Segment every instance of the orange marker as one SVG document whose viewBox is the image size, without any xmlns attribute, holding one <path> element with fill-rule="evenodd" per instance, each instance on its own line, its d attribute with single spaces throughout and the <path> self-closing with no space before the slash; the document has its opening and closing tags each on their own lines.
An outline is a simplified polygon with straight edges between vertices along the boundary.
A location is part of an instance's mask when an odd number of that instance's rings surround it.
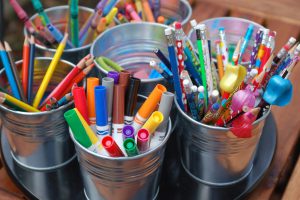
<svg viewBox="0 0 300 200">
<path fill-rule="evenodd" d="M 157 18 L 157 22 L 163 24 L 165 23 L 165 18 L 162 16 L 158 16 Z"/>
<path fill-rule="evenodd" d="M 132 127 L 133 125 L 135 132 L 135 133 L 140 129 L 152 113 L 156 108 L 160 100 L 163 93 L 167 91 L 167 90 L 163 85 L 159 84 L 156 85 L 156 86 L 150 94 L 147 99 L 140 108 L 137 113 L 134 119 Z"/>
<path fill-rule="evenodd" d="M 94 88 L 99 85 L 99 79 L 94 77 L 91 77 L 87 78 L 87 99 L 88 115 L 90 122 L 92 125 L 96 123 L 96 119 L 95 108 L 95 101 Z"/>
<path fill-rule="evenodd" d="M 149 22 L 155 22 L 155 20 L 151 9 L 149 4 L 148 0 L 142 0 L 143 9 L 146 17 L 146 20 Z"/>
</svg>

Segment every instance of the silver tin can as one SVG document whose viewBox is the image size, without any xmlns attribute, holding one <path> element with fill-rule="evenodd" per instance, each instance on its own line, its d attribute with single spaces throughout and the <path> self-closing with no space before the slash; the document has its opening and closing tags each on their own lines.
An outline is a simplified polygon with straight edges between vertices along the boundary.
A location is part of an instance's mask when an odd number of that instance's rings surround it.
<svg viewBox="0 0 300 200">
<path fill-rule="evenodd" d="M 252 132 L 252 137 L 248 138 L 237 138 L 228 128 L 211 126 L 195 121 L 183 111 L 180 108 L 175 99 L 175 103 L 177 110 L 177 118 L 178 120 L 174 131 L 177 136 L 178 145 L 181 153 L 181 159 L 182 165 L 186 172 L 194 178 L 194 179 L 206 184 L 223 186 L 233 184 L 245 178 L 250 172 L 253 165 L 253 161 L 260 138 L 265 122 L 266 117 L 270 114 L 270 110 L 263 116 L 254 122 Z"/>
<path fill-rule="evenodd" d="M 52 7 L 44 10 L 46 14 L 47 14 L 53 25 L 54 25 L 63 33 L 65 32 L 64 31 L 68 21 L 67 21 L 69 13 L 69 6 L 55 6 L 57 7 Z M 61 58 L 65 60 L 69 61 L 73 63 L 77 63 L 86 55 L 90 52 L 90 50 L 91 44 L 89 44 L 84 46 L 76 48 L 68 49 L 64 50 Z M 78 21 L 79 19 L 79 27 L 82 27 L 83 25 L 90 16 L 94 11 L 93 9 L 85 7 L 79 6 Z M 56 51 L 56 49 L 48 48 L 38 43 L 36 43 L 36 55 L 38 56 L 49 57 L 53 57 Z M 30 18 L 30 19 L 33 23 L 34 24 L 40 24 L 40 20 L 37 13 Z M 26 34 L 26 30 L 24 28 L 24 34 Z"/>
<path fill-rule="evenodd" d="M 15 161 L 20 165 L 28 169 L 35 170 L 52 170 L 67 164 L 74 158 L 75 154 L 74 146 L 70 138 L 69 133 L 68 126 L 64 119 L 63 115 L 65 111 L 73 107 L 73 103 L 71 102 L 55 110 L 45 112 L 33 113 L 24 112 L 11 110 L 0 104 L 0 109 L 2 124 L 1 134 L 5 134 L 8 139 L 12 155 Z M 36 57 L 35 62 L 33 88 L 34 94 L 36 93 L 50 63 L 53 58 L 40 57 Z M 58 84 L 72 69 L 75 66 L 69 62 L 60 60 L 46 91 L 48 92 L 52 91 Z M 0 87 L 9 90 L 9 85 L 3 68 L 0 73 Z M 18 61 L 16 65 L 21 78 L 22 61 Z"/>
<path fill-rule="evenodd" d="M 159 48 L 168 57 L 167 42 L 164 36 L 164 30 L 168 27 L 165 25 L 154 23 L 148 23 L 144 22 L 142 23 L 128 23 L 116 26 L 101 34 L 92 44 L 91 51 L 92 56 L 96 57 L 103 56 L 111 59 L 116 62 L 125 69 L 134 73 L 140 69 L 150 71 L 149 61 L 154 60 L 160 62 L 159 60 L 153 52 L 154 48 Z M 172 91 L 166 80 L 163 78 L 155 78 L 153 79 L 141 79 L 141 83 L 139 91 L 139 94 L 148 96 L 157 84 L 162 84 L 168 86 L 168 91 Z M 100 69 L 101 76 L 105 76 L 109 72 L 104 69 L 96 62 L 95 62 L 98 69 Z"/>
<path fill-rule="evenodd" d="M 166 132 L 166 136 L 162 142 L 157 148 L 153 149 L 146 153 L 133 157 L 120 157 L 118 158 L 103 156 L 89 151 L 78 143 L 71 134 L 71 137 L 74 143 L 84 183 L 85 192 L 87 199 L 94 200 L 151 200 L 156 199 L 159 192 L 159 187 L 162 164 L 164 159 L 165 147 L 171 133 L 171 120 L 169 120 L 168 128 Z M 145 99 L 144 97 L 139 96 L 137 108 L 140 106 Z"/>
</svg>

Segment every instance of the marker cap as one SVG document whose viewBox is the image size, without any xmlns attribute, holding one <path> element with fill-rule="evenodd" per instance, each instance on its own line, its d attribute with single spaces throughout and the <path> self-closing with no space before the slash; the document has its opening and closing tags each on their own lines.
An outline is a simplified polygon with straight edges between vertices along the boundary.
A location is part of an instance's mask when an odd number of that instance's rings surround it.
<svg viewBox="0 0 300 200">
<path fill-rule="evenodd" d="M 134 139 L 130 138 L 128 138 L 124 141 L 123 145 L 126 152 L 129 157 L 138 155 L 139 153 L 136 145 Z"/>
<path fill-rule="evenodd" d="M 107 75 L 107 77 L 113 78 L 114 80 L 114 84 L 118 84 L 119 82 L 119 73 L 115 71 L 109 71 Z"/>
<path fill-rule="evenodd" d="M 120 148 L 111 136 L 105 136 L 102 140 L 102 144 L 105 149 L 111 157 L 124 157 L 124 155 Z"/>
<path fill-rule="evenodd" d="M 106 87 L 102 86 L 97 86 L 94 88 L 95 94 L 95 100 L 96 118 L 96 122 L 97 126 L 104 126 L 108 124 L 108 120 L 107 103 L 107 96 L 106 98 L 107 92 Z"/>
<path fill-rule="evenodd" d="M 134 127 L 130 125 L 125 125 L 123 128 L 122 132 L 123 136 L 123 140 L 127 140 L 125 139 L 130 138 L 134 139 Z"/>
<path fill-rule="evenodd" d="M 162 113 L 158 111 L 154 111 L 156 112 L 153 112 L 149 119 L 146 122 L 142 128 L 146 129 L 149 131 L 149 135 L 150 134 L 154 133 L 157 128 L 162 122 L 164 119 L 164 117 Z"/>
<path fill-rule="evenodd" d="M 140 152 L 143 152 L 148 150 L 150 145 L 150 135 L 148 130 L 146 129 L 140 129 L 137 134 L 137 145 Z"/>
</svg>

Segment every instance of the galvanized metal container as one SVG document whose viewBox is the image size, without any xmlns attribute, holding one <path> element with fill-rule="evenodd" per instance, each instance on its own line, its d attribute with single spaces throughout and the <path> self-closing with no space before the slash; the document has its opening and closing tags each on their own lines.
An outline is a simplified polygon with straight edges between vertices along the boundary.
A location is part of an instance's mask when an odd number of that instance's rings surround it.
<svg viewBox="0 0 300 200">
<path fill-rule="evenodd" d="M 149 72 L 151 69 L 148 63 L 152 60 L 159 62 L 159 60 L 153 52 L 154 48 L 159 48 L 168 57 L 167 42 L 164 36 L 164 31 L 167 26 L 165 25 L 153 23 L 143 23 L 129 23 L 116 26 L 101 34 L 94 42 L 91 48 L 91 54 L 95 57 L 103 56 L 111 59 L 116 62 L 125 69 L 134 73 L 140 70 L 145 70 Z M 167 85 L 169 91 L 173 91 L 164 79 L 165 78 L 155 78 L 153 79 L 141 79 L 139 94 L 147 96 L 158 83 Z M 108 72 L 104 69 L 96 62 L 95 62 L 98 69 L 100 69 L 102 76 L 106 76 Z"/>
<path fill-rule="evenodd" d="M 67 21 L 69 13 L 69 6 L 65 5 L 67 6 L 58 6 L 49 8 L 44 10 L 46 14 L 47 14 L 53 25 L 54 25 L 63 33 L 65 32 L 65 28 L 67 24 L 68 21 Z M 62 59 L 69 61 L 76 64 L 81 59 L 90 52 L 90 50 L 91 44 L 89 44 L 84 46 L 76 48 L 68 49 L 63 50 Z M 79 19 L 79 27 L 82 27 L 83 25 L 90 16 L 94 11 L 93 9 L 85 7 L 79 6 L 78 21 Z M 56 49 L 48 48 L 38 43 L 36 45 L 36 55 L 38 56 L 53 57 L 56 51 Z M 30 19 L 35 25 L 40 24 L 40 20 L 37 13 L 30 18 Z M 24 28 L 24 34 L 26 34 L 26 30 Z"/>
<path fill-rule="evenodd" d="M 78 143 L 71 133 L 71 137 L 75 145 L 77 156 L 79 162 L 84 183 L 85 192 L 88 199 L 93 200 L 149 200 L 156 199 L 159 191 L 159 186 L 162 164 L 164 157 L 165 147 L 171 133 L 171 122 L 169 119 L 169 123 L 165 138 L 159 146 L 155 149 L 153 149 L 146 153 L 133 157 L 122 157 L 116 158 L 103 156 L 89 151 Z M 139 108 L 145 98 L 140 96 L 138 99 L 138 103 L 137 108 Z"/>
<path fill-rule="evenodd" d="M 1 133 L 6 135 L 10 145 L 12 156 L 17 163 L 26 168 L 33 170 L 52 170 L 67 164 L 75 157 L 75 153 L 74 146 L 69 136 L 68 126 L 64 119 L 63 115 L 65 111 L 73 107 L 73 102 L 63 106 L 58 109 L 51 111 L 35 113 L 24 112 L 11 110 L 0 104 L 0 111 L 2 123 Z M 36 93 L 50 63 L 53 58 L 40 57 L 36 57 L 35 62 L 33 88 L 34 94 Z M 51 92 L 58 84 L 69 72 L 75 66 L 69 62 L 61 60 L 58 64 L 58 66 L 55 71 L 47 89 L 47 92 Z M 0 88 L 6 88 L 9 92 L 10 88 L 4 69 L 0 70 Z M 18 61 L 16 64 L 21 78 L 22 61 Z"/>
<path fill-rule="evenodd" d="M 252 132 L 252 138 L 238 138 L 227 128 L 211 126 L 195 121 L 183 111 L 180 108 L 176 100 L 174 101 L 177 108 L 177 118 L 178 120 L 174 132 L 176 133 L 181 154 L 181 159 L 182 165 L 186 172 L 199 181 L 207 184 L 224 186 L 235 183 L 246 177 L 250 172 L 253 166 L 252 162 L 255 155 L 256 150 L 265 122 L 266 117 L 270 114 L 270 110 L 263 116 L 254 122 Z"/>
</svg>

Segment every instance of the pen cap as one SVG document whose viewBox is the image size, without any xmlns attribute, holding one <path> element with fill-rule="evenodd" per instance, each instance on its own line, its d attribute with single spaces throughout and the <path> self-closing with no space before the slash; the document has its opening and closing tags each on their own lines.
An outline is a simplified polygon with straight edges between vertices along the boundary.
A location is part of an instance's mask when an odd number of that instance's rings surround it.
<svg viewBox="0 0 300 200">
<path fill-rule="evenodd" d="M 138 155 L 139 154 L 137 148 L 136 143 L 135 145 L 135 140 L 131 138 L 127 138 L 124 142 L 123 145 L 127 154 L 129 157 Z"/>
<path fill-rule="evenodd" d="M 124 87 L 127 88 L 129 81 L 130 75 L 131 75 L 129 71 L 125 70 L 122 70 L 119 74 L 119 84 L 126 86 Z"/>
<path fill-rule="evenodd" d="M 108 120 L 107 103 L 107 91 L 106 87 L 102 86 L 96 86 L 94 90 L 95 92 L 95 99 L 96 117 L 96 125 L 99 126 L 105 126 L 108 124 Z"/>
<path fill-rule="evenodd" d="M 125 97 L 125 87 L 122 85 L 114 85 L 114 89 L 113 106 L 113 123 L 116 124 L 123 124 L 124 122 L 124 115 Z"/>
<path fill-rule="evenodd" d="M 138 111 L 138 113 L 142 118 L 147 119 L 156 108 L 158 103 L 160 102 L 161 97 L 164 91 L 165 93 L 167 90 L 163 85 L 159 84 L 156 85 L 156 86 L 150 94 L 147 99 L 142 105 Z"/>
<path fill-rule="evenodd" d="M 74 102 L 75 106 L 81 114 L 88 124 L 90 124 L 89 121 L 88 115 L 87 102 L 85 92 L 83 87 L 75 87 L 72 91 L 73 96 L 74 98 Z"/>
<path fill-rule="evenodd" d="M 121 150 L 120 148 L 111 136 L 105 136 L 102 140 L 102 145 L 112 158 L 113 157 L 124 157 L 124 155 Z"/>
<path fill-rule="evenodd" d="M 96 114 L 95 113 L 95 92 L 94 88 L 99 85 L 99 79 L 94 77 L 90 77 L 88 78 L 87 79 L 87 100 L 88 114 L 89 118 L 95 118 Z"/>
<path fill-rule="evenodd" d="M 107 77 L 113 78 L 114 79 L 114 83 L 117 84 L 119 83 L 119 73 L 115 71 L 109 71 L 107 75 Z"/>
<path fill-rule="evenodd" d="M 64 116 L 68 124 L 71 129 L 75 139 L 83 146 L 87 148 L 91 146 L 92 144 L 77 114 L 75 110 L 73 109 L 70 110 L 64 113 Z"/>
<path fill-rule="evenodd" d="M 173 102 L 174 96 L 174 94 L 170 92 L 164 92 L 162 95 L 160 103 L 158 110 L 159 111 L 163 114 L 164 118 L 163 122 L 162 122 L 158 128 L 158 131 L 165 131 L 167 129 L 168 121 L 169 117 Z"/>
<path fill-rule="evenodd" d="M 149 135 L 150 134 L 154 133 L 157 128 L 162 122 L 164 119 L 164 117 L 162 113 L 158 111 L 154 111 L 156 112 L 153 112 L 149 119 L 146 122 L 142 128 L 146 129 L 149 131 Z"/>
<path fill-rule="evenodd" d="M 125 125 L 123 128 L 122 132 L 123 136 L 123 140 L 126 140 L 128 138 L 133 138 L 134 140 L 134 127 L 130 125 Z"/>
<path fill-rule="evenodd" d="M 111 117 L 112 115 L 112 107 L 113 97 L 114 83 L 114 79 L 108 77 L 104 77 L 103 79 L 102 77 L 102 85 L 106 87 L 106 91 L 107 91 L 106 95 L 107 109 L 108 117 Z"/>
<path fill-rule="evenodd" d="M 133 77 L 130 77 L 129 83 L 128 87 L 126 91 L 126 97 L 125 104 L 126 106 L 125 111 L 125 115 L 128 116 L 133 116 L 134 114 L 134 110 L 136 106 L 137 100 L 138 91 L 140 86 L 141 80 L 137 78 Z"/>
</svg>

